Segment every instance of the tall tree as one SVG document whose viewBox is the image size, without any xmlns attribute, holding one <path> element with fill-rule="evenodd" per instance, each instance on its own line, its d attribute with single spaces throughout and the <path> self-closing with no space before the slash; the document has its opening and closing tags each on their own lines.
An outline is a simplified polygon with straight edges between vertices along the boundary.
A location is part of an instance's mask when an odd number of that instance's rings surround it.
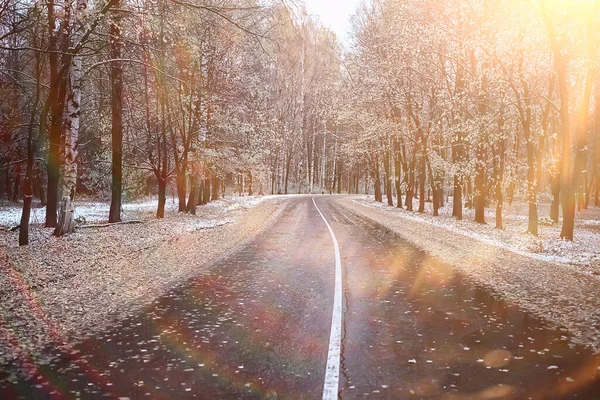
<svg viewBox="0 0 600 400">
<path fill-rule="evenodd" d="M 70 66 L 67 70 L 69 79 L 67 87 L 67 95 L 66 102 L 63 153 L 62 165 L 63 169 L 61 189 L 61 200 L 59 218 L 54 234 L 58 236 L 73 232 L 75 227 L 74 214 L 74 201 L 77 183 L 77 147 L 80 127 L 81 105 L 81 90 L 83 74 L 83 63 L 82 58 L 75 48 L 83 38 L 88 10 L 88 0 L 77 0 L 74 10 L 69 12 L 73 14 L 71 28 L 72 34 L 71 43 L 68 49 L 70 56 Z"/>
<path fill-rule="evenodd" d="M 121 62 L 123 41 L 122 38 L 121 0 L 112 0 L 113 10 L 110 20 L 110 31 L 109 35 L 111 64 L 110 66 L 111 80 L 111 114 L 112 126 L 111 130 L 112 142 L 112 170 L 111 201 L 109 213 L 109 223 L 121 222 L 121 218 L 123 175 L 123 67 Z"/>
</svg>

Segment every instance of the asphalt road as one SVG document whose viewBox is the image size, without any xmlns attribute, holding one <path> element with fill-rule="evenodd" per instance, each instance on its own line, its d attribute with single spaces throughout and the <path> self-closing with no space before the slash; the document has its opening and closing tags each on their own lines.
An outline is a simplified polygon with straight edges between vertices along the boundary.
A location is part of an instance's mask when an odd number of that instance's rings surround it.
<svg viewBox="0 0 600 400">
<path fill-rule="evenodd" d="M 76 346 L 76 354 L 65 354 L 53 364 L 41 367 L 38 377 L 0 389 L 0 398 L 149 398 L 168 399 L 191 398 L 322 398 L 330 340 L 335 283 L 334 246 L 329 232 L 311 197 L 291 197 L 280 220 L 242 249 L 211 266 L 207 271 L 158 299 L 139 314 Z M 345 211 L 332 196 L 319 196 L 314 199 L 336 236 L 341 253 L 343 298 L 338 393 L 341 398 L 458 399 L 600 399 L 599 371 L 600 359 L 571 343 L 565 330 L 551 328 L 453 272 L 451 268 L 395 236 Z"/>
</svg>

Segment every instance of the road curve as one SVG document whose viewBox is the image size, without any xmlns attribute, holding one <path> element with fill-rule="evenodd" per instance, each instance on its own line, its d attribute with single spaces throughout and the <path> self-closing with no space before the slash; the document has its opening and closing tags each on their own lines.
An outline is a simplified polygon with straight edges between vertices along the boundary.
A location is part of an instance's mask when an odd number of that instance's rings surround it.
<svg viewBox="0 0 600 400">
<path fill-rule="evenodd" d="M 75 354 L 67 354 L 52 364 L 40 367 L 40 376 L 0 389 L 0 398 L 152 398 L 167 399 L 190 398 L 321 398 L 323 394 L 331 336 L 336 274 L 334 243 L 323 217 L 330 225 L 339 244 L 343 295 L 339 363 L 338 396 L 345 398 L 462 399 L 594 399 L 600 388 L 595 380 L 600 361 L 584 349 L 571 345 L 566 331 L 552 329 L 453 272 L 451 268 L 412 245 L 346 211 L 336 196 L 290 197 L 278 222 L 238 251 L 217 262 L 199 276 L 160 297 L 142 311 L 110 329 L 77 345 Z"/>
</svg>

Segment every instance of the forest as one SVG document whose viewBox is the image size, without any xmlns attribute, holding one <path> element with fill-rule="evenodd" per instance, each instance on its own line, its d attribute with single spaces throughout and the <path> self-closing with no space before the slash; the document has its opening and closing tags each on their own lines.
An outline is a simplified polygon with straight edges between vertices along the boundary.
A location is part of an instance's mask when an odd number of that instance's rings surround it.
<svg viewBox="0 0 600 400">
<path fill-rule="evenodd" d="M 454 217 L 461 220 L 465 209 L 475 209 L 475 222 L 486 224 L 486 210 L 495 210 L 495 228 L 503 229 L 503 206 L 519 199 L 528 203 L 528 233 L 537 236 L 541 220 L 561 225 L 561 238 L 575 240 L 577 211 L 600 206 L 600 81 L 599 76 L 600 2 L 557 0 L 374 0 L 362 2 L 352 18 L 349 43 L 345 44 L 307 11 L 301 0 L 0 0 L 0 197 L 23 205 L 18 243 L 27 245 L 31 207 L 36 202 L 47 208 L 45 224 L 59 237 L 75 230 L 74 211 L 80 198 L 90 197 L 110 200 L 109 223 L 121 222 L 122 203 L 146 196 L 159 196 L 156 218 L 164 218 L 167 195 L 174 194 L 180 212 L 194 214 L 197 208 L 228 193 L 247 195 L 309 193 L 372 193 L 378 202 L 422 213 L 429 202 L 434 216 L 448 203 Z M 550 207 L 540 207 L 541 197 L 551 199 Z"/>
</svg>

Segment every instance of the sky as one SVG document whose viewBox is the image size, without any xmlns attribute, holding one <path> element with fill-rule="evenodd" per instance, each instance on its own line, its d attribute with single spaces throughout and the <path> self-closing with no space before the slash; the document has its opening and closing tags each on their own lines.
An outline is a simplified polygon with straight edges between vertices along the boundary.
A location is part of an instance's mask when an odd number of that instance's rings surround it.
<svg viewBox="0 0 600 400">
<path fill-rule="evenodd" d="M 349 36 L 349 19 L 356 9 L 361 0 L 306 0 L 307 12 L 318 16 L 323 25 L 331 27 L 336 33 L 342 43 L 345 43 Z"/>
</svg>

